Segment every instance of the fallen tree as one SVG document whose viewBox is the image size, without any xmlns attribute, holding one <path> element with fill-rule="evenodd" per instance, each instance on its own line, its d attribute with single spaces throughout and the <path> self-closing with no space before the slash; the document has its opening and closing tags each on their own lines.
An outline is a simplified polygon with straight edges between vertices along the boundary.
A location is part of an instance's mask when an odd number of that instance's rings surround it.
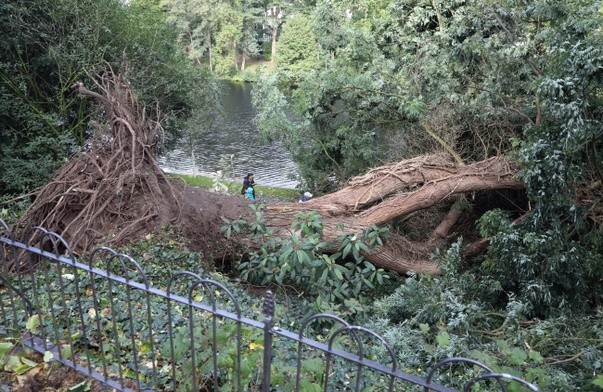
<svg viewBox="0 0 603 392">
<path fill-rule="evenodd" d="M 277 233 L 285 234 L 295 214 L 300 211 L 311 210 L 318 212 L 323 219 L 325 240 L 332 241 L 342 234 L 351 233 L 359 233 L 372 225 L 384 225 L 396 219 L 401 219 L 421 210 L 432 208 L 456 196 L 478 191 L 504 189 L 517 189 L 522 187 L 522 183 L 514 178 L 515 168 L 503 157 L 497 157 L 467 165 L 457 166 L 444 154 L 422 156 L 373 169 L 365 175 L 354 179 L 343 189 L 308 202 L 295 205 L 270 205 L 266 207 L 266 220 L 268 225 L 277 228 Z M 440 242 L 439 239 L 445 238 L 460 216 L 460 211 L 452 208 L 424 241 L 411 241 L 398 234 L 391 234 L 386 244 L 377 247 L 365 257 L 374 264 L 385 269 L 400 272 L 414 271 L 418 273 L 438 274 L 439 270 L 437 264 L 429 261 L 431 253 Z"/>
<path fill-rule="evenodd" d="M 226 239 L 220 234 L 221 216 L 230 219 L 252 219 L 251 210 L 240 196 L 212 194 L 205 191 L 191 189 L 165 175 L 156 162 L 154 146 L 160 135 L 159 122 L 148 119 L 144 108 L 139 107 L 129 85 L 109 71 L 98 82 L 93 92 L 79 83 L 72 87 L 80 94 L 100 102 L 96 136 L 87 150 L 72 158 L 40 193 L 36 201 L 20 222 L 21 233 L 31 233 L 30 227 L 39 225 L 62 236 L 75 252 L 83 253 L 100 244 L 118 246 L 166 226 L 174 227 L 187 238 L 195 249 L 205 252 L 208 257 L 223 259 L 231 256 L 248 244 L 241 239 Z M 420 211 L 447 206 L 449 212 L 439 215 L 440 219 L 424 238 L 412 240 L 399 233 L 392 233 L 384 244 L 375 248 L 364 257 L 378 267 L 402 273 L 409 272 L 440 274 L 439 266 L 430 260 L 430 254 L 445 240 L 462 214 L 455 200 L 476 192 L 521 188 L 523 184 L 514 177 L 516 170 L 506 158 L 497 157 L 461 166 L 445 153 L 427 155 L 372 169 L 364 175 L 353 179 L 339 191 L 316 198 L 307 203 L 291 203 L 269 204 L 265 209 L 266 224 L 282 236 L 288 235 L 296 212 L 315 210 L 323 220 L 325 240 L 333 243 L 333 252 L 337 247 L 336 239 L 343 234 L 360 234 L 369 227 L 407 218 Z"/>
</svg>

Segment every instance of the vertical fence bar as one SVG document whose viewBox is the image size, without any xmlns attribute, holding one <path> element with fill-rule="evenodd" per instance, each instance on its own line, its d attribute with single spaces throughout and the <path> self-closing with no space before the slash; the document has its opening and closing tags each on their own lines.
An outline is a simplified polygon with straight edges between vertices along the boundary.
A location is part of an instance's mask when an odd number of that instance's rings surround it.
<svg viewBox="0 0 603 392">
<path fill-rule="evenodd" d="M 108 280 L 108 291 L 107 293 L 111 319 L 112 331 L 111 330 L 112 340 L 114 344 L 115 352 L 113 355 L 114 358 L 120 358 L 124 353 L 119 335 L 119 326 L 117 323 L 118 307 L 116 306 L 116 302 L 114 290 L 114 281 L 111 279 Z M 112 260 L 117 260 L 121 269 L 123 276 L 125 273 L 125 266 L 122 260 L 114 255 L 112 255 L 107 259 L 106 268 L 109 275 L 113 274 L 115 275 L 111 267 Z M 123 365 L 118 359 L 116 362 L 117 368 L 117 375 L 119 384 L 123 390 L 125 385 Z M 121 276 L 118 273 L 117 276 Z"/>
<path fill-rule="evenodd" d="M 272 343 L 272 335 L 273 319 L 275 310 L 274 297 L 272 291 L 267 291 L 264 300 L 263 308 L 264 322 L 264 337 L 263 360 L 263 371 L 262 392 L 270 392 L 271 380 Z"/>
<path fill-rule="evenodd" d="M 104 327 L 104 323 L 102 319 L 102 311 L 100 302 L 97 291 L 96 278 L 92 271 L 94 261 L 94 257 L 102 258 L 102 252 L 113 252 L 108 248 L 102 247 L 94 250 L 89 256 L 88 262 L 89 270 L 89 275 L 92 299 L 93 307 L 93 315 L 92 317 L 96 325 L 95 335 L 91 335 L 88 339 L 92 342 L 98 342 L 98 350 L 101 359 L 102 373 L 105 380 L 109 379 L 109 375 L 106 356 L 105 355 L 105 345 L 104 340 L 102 337 L 102 332 Z"/>
<path fill-rule="evenodd" d="M 13 256 L 12 258 L 7 254 L 15 252 L 13 248 L 4 244 L 0 244 L 0 263 L 2 263 L 0 267 L 0 282 L 8 288 L 8 309 L 5 308 L 4 298 L 0 297 L 0 313 L 2 321 L 2 325 L 5 329 L 13 327 L 16 323 L 17 317 L 17 309 L 14 296 L 16 293 L 9 281 L 9 271 L 10 269 L 9 262 L 17 258 Z M 4 221 L 0 218 L 0 235 L 12 238 L 10 230 Z M 9 314 L 11 310 L 13 314 L 13 318 L 9 324 Z"/>
</svg>

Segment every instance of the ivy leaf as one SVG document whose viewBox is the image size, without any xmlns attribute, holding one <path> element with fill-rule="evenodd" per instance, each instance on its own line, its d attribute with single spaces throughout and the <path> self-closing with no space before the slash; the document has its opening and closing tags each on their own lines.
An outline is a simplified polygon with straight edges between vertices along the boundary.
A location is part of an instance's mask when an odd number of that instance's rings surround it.
<svg viewBox="0 0 603 392">
<path fill-rule="evenodd" d="M 12 350 L 14 346 L 12 343 L 8 342 L 0 342 L 0 357 L 4 355 Z"/>
<path fill-rule="evenodd" d="M 436 337 L 436 340 L 439 347 L 446 347 L 450 345 L 450 338 L 449 334 L 445 331 L 441 331 Z"/>
<path fill-rule="evenodd" d="M 40 324 L 40 318 L 38 314 L 35 314 L 29 318 L 26 324 L 26 329 L 30 332 L 36 332 Z"/>
<path fill-rule="evenodd" d="M 61 346 L 61 356 L 64 358 L 70 358 L 72 355 L 72 351 L 70 346 L 66 344 Z"/>
<path fill-rule="evenodd" d="M 43 358 L 43 360 L 46 364 L 47 363 L 54 359 L 54 355 L 53 353 L 49 351 L 45 351 Z"/>
<path fill-rule="evenodd" d="M 305 391 L 314 392 L 319 392 L 323 390 L 320 385 L 311 382 L 307 380 L 302 380 L 301 385 L 301 389 Z"/>
<path fill-rule="evenodd" d="M 319 376 L 318 378 L 322 377 L 322 375 L 324 368 L 324 361 L 318 358 L 309 358 L 311 359 L 307 359 L 303 360 L 302 365 L 303 369 L 311 373 L 315 374 Z"/>
<path fill-rule="evenodd" d="M 537 351 L 531 350 L 530 352 L 529 350 L 528 356 L 530 359 L 539 364 L 542 364 L 544 361 L 544 359 L 541 354 Z"/>
<path fill-rule="evenodd" d="M 89 380 L 87 380 L 82 382 L 67 389 L 67 392 L 83 392 L 90 391 L 90 387 L 91 385 Z"/>
<path fill-rule="evenodd" d="M 512 364 L 519 365 L 523 364 L 526 360 L 528 356 L 526 352 L 525 351 L 517 347 L 512 349 L 509 356 L 509 360 Z"/>
</svg>

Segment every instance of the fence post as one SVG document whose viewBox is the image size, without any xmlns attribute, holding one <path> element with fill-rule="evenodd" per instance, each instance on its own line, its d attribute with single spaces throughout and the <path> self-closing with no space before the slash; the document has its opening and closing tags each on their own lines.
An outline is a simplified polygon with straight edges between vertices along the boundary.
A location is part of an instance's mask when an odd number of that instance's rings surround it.
<svg viewBox="0 0 603 392">
<path fill-rule="evenodd" d="M 263 371 L 262 392 L 270 392 L 272 349 L 272 326 L 275 309 L 274 297 L 272 291 L 267 291 L 264 298 L 263 308 L 264 322 L 264 336 L 263 359 Z"/>
</svg>

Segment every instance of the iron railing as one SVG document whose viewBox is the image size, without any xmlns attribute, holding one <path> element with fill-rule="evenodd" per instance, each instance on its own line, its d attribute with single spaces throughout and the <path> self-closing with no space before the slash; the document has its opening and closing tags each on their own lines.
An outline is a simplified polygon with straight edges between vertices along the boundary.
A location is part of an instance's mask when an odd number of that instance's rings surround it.
<svg viewBox="0 0 603 392">
<path fill-rule="evenodd" d="M 302 320 L 298 333 L 279 328 L 275 321 L 275 301 L 272 292 L 266 292 L 261 310 L 263 322 L 243 314 L 241 305 L 231 290 L 223 284 L 188 271 L 174 272 L 168 281 L 153 284 L 139 263 L 130 257 L 107 248 L 98 248 L 85 260 L 78 260 L 61 237 L 42 228 L 35 228 L 35 244 L 26 244 L 15 240 L 6 224 L 0 220 L 0 260 L 3 266 L 0 275 L 0 333 L 19 338 L 23 344 L 87 376 L 119 391 L 442 391 L 470 391 L 476 383 L 487 390 L 505 391 L 512 382 L 525 390 L 538 391 L 536 386 L 510 374 L 497 373 L 484 364 L 465 358 L 450 358 L 435 364 L 424 378 L 400 370 L 396 355 L 383 337 L 363 327 L 351 325 L 339 317 L 328 314 L 318 314 Z M 259 319 L 259 310 L 250 305 L 244 311 Z M 323 337 L 309 338 L 306 334 L 317 332 Z"/>
</svg>

